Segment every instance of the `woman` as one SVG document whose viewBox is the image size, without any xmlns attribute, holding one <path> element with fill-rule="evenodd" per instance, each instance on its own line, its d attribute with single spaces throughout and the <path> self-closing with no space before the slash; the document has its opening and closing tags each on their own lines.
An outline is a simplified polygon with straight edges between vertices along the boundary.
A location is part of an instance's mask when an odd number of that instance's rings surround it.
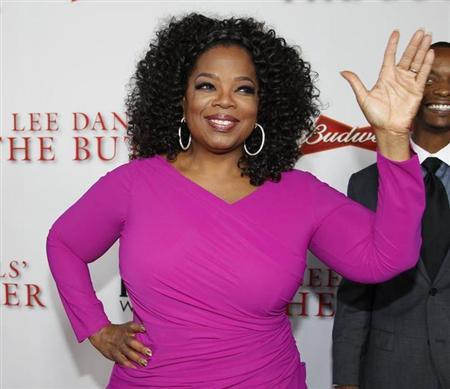
<svg viewBox="0 0 450 389">
<path fill-rule="evenodd" d="M 354 73 L 344 72 L 377 136 L 380 188 L 377 214 L 372 213 L 306 173 L 292 169 L 298 158 L 298 140 L 310 132 L 317 112 L 317 91 L 313 86 L 309 65 L 272 30 L 251 19 L 216 20 L 195 14 L 171 22 L 160 32 L 137 69 L 134 88 L 128 99 L 132 160 L 105 175 L 53 224 L 47 240 L 48 259 L 65 308 L 79 341 L 87 338 L 106 357 L 116 362 L 108 388 L 164 387 L 207 388 L 306 388 L 304 369 L 284 310 L 301 282 L 308 247 L 328 265 L 346 277 L 361 282 L 381 282 L 415 265 L 420 245 L 420 221 L 424 205 L 423 183 L 417 157 L 410 156 L 408 135 L 433 58 L 428 34 L 416 32 L 397 66 L 394 61 L 399 34 L 395 31 L 388 42 L 381 74 L 373 90 L 367 91 Z M 120 271 L 133 305 L 133 322 L 115 326 L 109 322 L 91 284 L 87 264 L 101 256 L 120 236 Z"/>
</svg>

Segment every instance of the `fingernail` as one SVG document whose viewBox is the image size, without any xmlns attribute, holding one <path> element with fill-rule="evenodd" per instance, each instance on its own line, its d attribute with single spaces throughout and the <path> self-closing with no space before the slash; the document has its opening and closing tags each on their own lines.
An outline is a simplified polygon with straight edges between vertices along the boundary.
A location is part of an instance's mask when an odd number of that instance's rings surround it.
<svg viewBox="0 0 450 389">
<path fill-rule="evenodd" d="M 150 349 L 146 349 L 145 352 L 146 355 L 148 356 L 152 356 L 152 351 Z"/>
<path fill-rule="evenodd" d="M 141 331 L 145 332 L 146 330 L 144 326 L 139 327 L 141 328 Z"/>
<path fill-rule="evenodd" d="M 144 359 L 140 359 L 140 364 L 143 366 L 147 366 L 147 361 Z"/>
</svg>

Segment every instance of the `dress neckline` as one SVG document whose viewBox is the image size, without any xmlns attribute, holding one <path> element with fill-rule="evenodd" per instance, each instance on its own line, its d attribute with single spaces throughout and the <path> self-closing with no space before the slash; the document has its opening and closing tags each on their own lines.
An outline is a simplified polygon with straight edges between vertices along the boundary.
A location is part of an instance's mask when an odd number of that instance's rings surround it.
<svg viewBox="0 0 450 389">
<path fill-rule="evenodd" d="M 184 175 L 180 172 L 162 155 L 156 154 L 155 158 L 161 162 L 161 163 L 172 175 L 191 187 L 192 189 L 197 191 L 229 207 L 235 207 L 242 203 L 243 203 L 258 196 L 270 183 L 269 181 L 265 181 L 261 186 L 256 187 L 256 189 L 244 196 L 230 203 L 202 186 Z"/>
</svg>

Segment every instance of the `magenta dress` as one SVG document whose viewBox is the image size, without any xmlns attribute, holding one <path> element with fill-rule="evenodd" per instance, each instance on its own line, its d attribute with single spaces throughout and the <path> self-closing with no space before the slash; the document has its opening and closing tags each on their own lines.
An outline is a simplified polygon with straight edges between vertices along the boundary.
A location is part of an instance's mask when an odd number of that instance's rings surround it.
<svg viewBox="0 0 450 389">
<path fill-rule="evenodd" d="M 131 161 L 113 170 L 102 177 L 53 224 L 47 239 L 48 260 L 63 303 L 78 340 L 83 340 L 109 323 L 101 302 L 96 297 L 88 271 L 88 264 L 103 255 L 116 240 L 120 239 L 120 274 L 127 288 L 134 310 L 134 320 L 145 325 L 147 332 L 136 337 L 154 351 L 147 366 L 132 369 L 114 365 L 108 389 L 144 388 L 255 388 L 306 389 L 306 375 L 286 313 L 286 307 L 298 289 L 306 266 L 306 254 L 308 248 L 326 264 L 349 279 L 369 283 L 384 281 L 414 266 L 419 256 L 421 218 L 424 206 L 423 180 L 417 156 L 402 162 L 393 162 L 377 155 L 380 178 L 378 208 L 376 214 L 357 204 L 308 173 L 297 170 L 283 173 L 280 183 L 268 181 L 251 194 L 231 205 L 185 177 L 161 156 Z"/>
</svg>

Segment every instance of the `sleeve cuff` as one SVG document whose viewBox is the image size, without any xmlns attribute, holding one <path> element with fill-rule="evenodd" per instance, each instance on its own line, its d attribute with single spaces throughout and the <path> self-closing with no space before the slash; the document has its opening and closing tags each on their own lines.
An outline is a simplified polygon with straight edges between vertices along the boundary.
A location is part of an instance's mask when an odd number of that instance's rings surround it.
<svg viewBox="0 0 450 389">
<path fill-rule="evenodd" d="M 417 154 L 416 154 L 411 149 L 410 154 L 410 158 L 406 160 L 400 161 L 395 161 L 388 158 L 382 154 L 377 150 L 377 163 L 386 164 L 393 164 L 399 166 L 406 166 L 418 164 L 419 166 L 420 164 Z"/>
</svg>

